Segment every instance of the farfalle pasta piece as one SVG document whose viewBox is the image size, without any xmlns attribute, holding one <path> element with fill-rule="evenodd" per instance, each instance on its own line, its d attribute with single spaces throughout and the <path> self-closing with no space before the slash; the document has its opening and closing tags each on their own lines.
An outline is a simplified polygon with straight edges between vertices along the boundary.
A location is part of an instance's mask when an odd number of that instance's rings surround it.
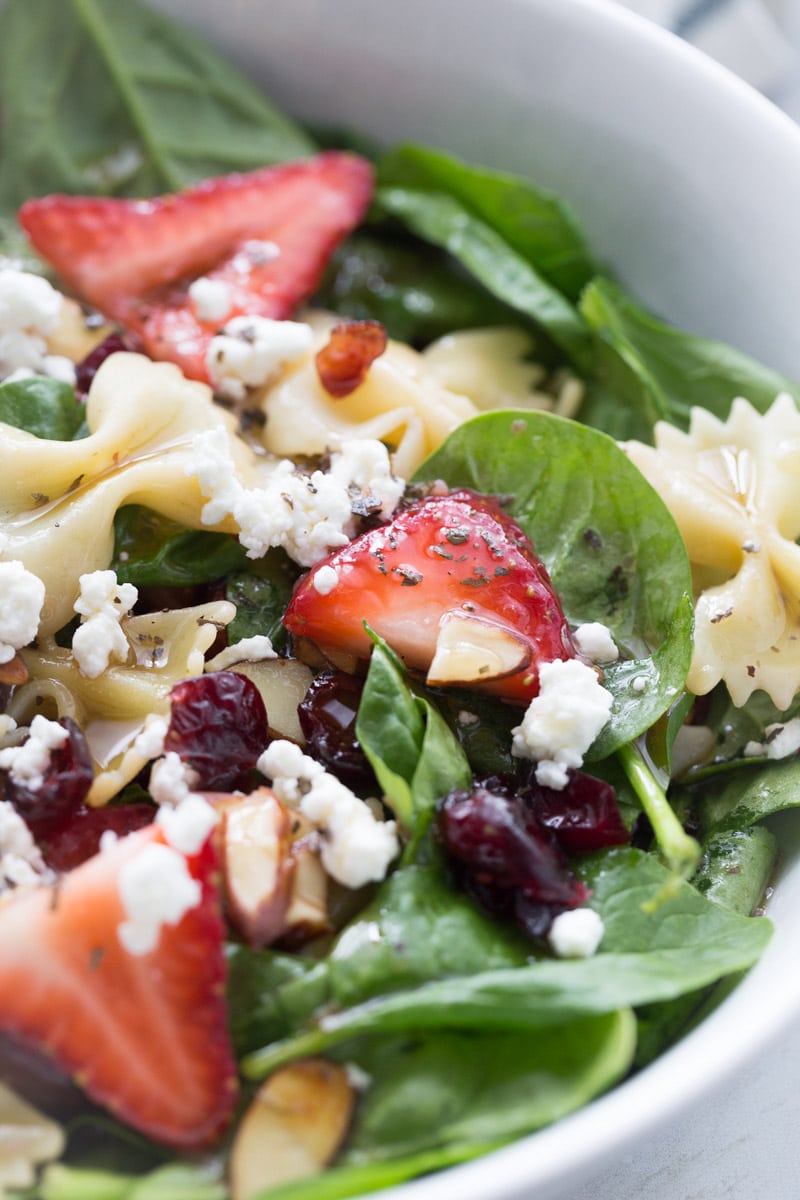
<svg viewBox="0 0 800 1200">
<path fill-rule="evenodd" d="M 764 690 L 781 710 L 788 707 L 800 685 L 800 549 L 795 542 L 800 534 L 800 413 L 790 395 L 781 394 L 763 416 L 744 399 L 735 400 L 726 423 L 704 410 L 694 408 L 688 434 L 661 422 L 655 428 L 655 448 L 629 441 L 623 448 L 667 504 L 682 533 L 694 572 L 696 599 L 695 644 L 687 686 L 693 693 L 703 695 L 724 680 L 735 704 L 742 706 L 756 689 Z"/>
<path fill-rule="evenodd" d="M 124 618 L 120 624 L 131 649 L 126 664 L 113 663 L 96 679 L 86 679 L 71 651 L 49 639 L 22 652 L 30 674 L 29 682 L 15 690 L 8 712 L 20 724 L 28 724 L 35 713 L 44 711 L 53 718 L 70 717 L 84 729 L 97 774 L 87 799 L 92 806 L 104 804 L 136 776 L 149 759 L 136 748 L 135 741 L 151 714 L 169 714 L 169 692 L 178 681 L 203 674 L 206 654 L 220 631 L 235 615 L 235 606 L 225 600 L 187 608 L 167 610 Z"/>
<path fill-rule="evenodd" d="M 3 535 L 1 558 L 19 561 L 45 583 L 46 595 L 38 630 L 43 637 L 55 632 L 71 619 L 80 575 L 108 567 L 113 550 L 113 521 L 118 507 L 133 503 L 144 505 L 192 528 L 202 528 L 205 500 L 196 481 L 185 469 L 192 464 L 194 439 L 204 430 L 218 430 L 240 478 L 253 483 L 258 475 L 252 451 L 235 435 L 235 419 L 214 404 L 207 386 L 187 381 L 176 366 L 154 363 L 139 355 L 120 353 L 111 356 L 100 368 L 90 390 L 85 413 L 91 436 L 73 442 L 51 441 L 5 425 L 0 440 L 0 525 Z M 230 518 L 223 518 L 214 528 L 234 533 L 238 530 Z"/>
<path fill-rule="evenodd" d="M 567 417 L 575 417 L 583 398 L 585 388 L 579 378 L 566 371 L 556 390 L 546 391 L 547 371 L 541 364 L 530 359 L 535 344 L 529 333 L 518 327 L 497 326 L 462 330 L 445 336 L 430 344 L 422 353 L 429 377 L 441 387 L 467 396 L 480 411 L 505 408 L 523 408 L 556 412 Z"/>
<path fill-rule="evenodd" d="M 260 394 L 260 404 L 267 419 L 262 438 L 266 449 L 276 455 L 292 458 L 320 455 L 354 438 L 378 439 L 392 447 L 392 467 L 395 474 L 408 479 L 417 467 L 458 425 L 479 412 L 472 400 L 438 385 L 428 371 L 424 357 L 405 345 L 390 341 L 384 354 L 370 365 L 364 382 L 345 397 L 337 399 L 324 390 L 315 365 L 315 354 L 326 342 L 334 320 L 318 313 L 311 320 L 316 333 L 312 349 L 288 368 Z"/>
</svg>

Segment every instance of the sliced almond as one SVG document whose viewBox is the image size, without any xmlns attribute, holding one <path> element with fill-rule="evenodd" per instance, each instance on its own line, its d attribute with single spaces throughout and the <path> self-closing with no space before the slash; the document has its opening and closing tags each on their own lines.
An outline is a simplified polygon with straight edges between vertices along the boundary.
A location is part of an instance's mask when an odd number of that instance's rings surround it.
<svg viewBox="0 0 800 1200">
<path fill-rule="evenodd" d="M 27 683 L 30 677 L 29 671 L 26 663 L 20 654 L 16 653 L 13 658 L 4 663 L 0 664 L 0 684 L 12 686 L 18 686 Z"/>
<path fill-rule="evenodd" d="M 236 802 L 227 799 L 222 808 L 222 858 L 225 887 L 230 918 L 247 942 L 256 947 L 268 945 L 284 930 L 295 866 L 290 854 L 291 817 L 269 788 L 262 788 Z"/>
<path fill-rule="evenodd" d="M 307 666 L 296 659 L 274 659 L 254 663 L 244 662 L 236 664 L 235 671 L 250 678 L 260 691 L 266 708 L 271 736 L 288 739 L 300 745 L 305 745 L 305 738 L 298 720 L 297 707 L 310 687 L 313 678 L 312 671 Z"/>
<path fill-rule="evenodd" d="M 298 1061 L 276 1071 L 261 1087 L 243 1117 L 236 1134 L 230 1158 L 230 1183 L 232 1200 L 246 1200 L 268 1189 L 318 1174 L 333 1160 L 346 1135 L 352 1116 L 355 1092 L 344 1067 L 322 1059 L 307 1059 Z"/>
<path fill-rule="evenodd" d="M 293 845 L 291 853 L 294 864 L 294 871 L 282 942 L 289 947 L 297 947 L 314 938 L 334 931 L 328 911 L 328 877 L 322 865 L 313 840 L 305 838 Z"/>
<path fill-rule="evenodd" d="M 507 628 L 492 621 L 471 615 L 452 613 L 442 619 L 433 659 L 427 674 L 427 683 L 432 686 L 455 685 L 468 685 L 502 678 L 526 669 L 531 659 L 530 648 L 524 639 Z"/>
</svg>

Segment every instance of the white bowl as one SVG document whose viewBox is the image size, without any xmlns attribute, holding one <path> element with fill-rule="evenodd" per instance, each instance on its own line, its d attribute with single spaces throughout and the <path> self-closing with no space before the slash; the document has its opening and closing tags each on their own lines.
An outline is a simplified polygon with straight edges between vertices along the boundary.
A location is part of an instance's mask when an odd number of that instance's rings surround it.
<svg viewBox="0 0 800 1200">
<path fill-rule="evenodd" d="M 571 200 L 595 248 L 644 302 L 685 329 L 726 339 L 778 369 L 800 378 L 800 130 L 752 90 L 678 40 L 603 0 L 271 0 L 163 0 L 159 7 L 202 30 L 296 115 L 360 129 L 387 142 L 416 138 L 457 152 L 472 160 L 523 172 Z M 382 1193 L 403 1200 L 565 1198 L 571 1187 L 743 1063 L 800 1012 L 800 862 L 796 843 L 788 847 L 771 912 L 778 930 L 764 957 L 734 994 L 696 1031 L 644 1072 L 568 1119 L 474 1163 Z"/>
</svg>

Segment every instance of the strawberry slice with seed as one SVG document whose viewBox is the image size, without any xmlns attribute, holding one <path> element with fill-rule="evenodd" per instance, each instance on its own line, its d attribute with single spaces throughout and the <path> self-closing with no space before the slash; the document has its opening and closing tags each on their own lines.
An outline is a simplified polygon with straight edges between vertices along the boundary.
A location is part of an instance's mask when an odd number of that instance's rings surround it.
<svg viewBox="0 0 800 1200">
<path fill-rule="evenodd" d="M 211 179 L 184 192 L 148 200 L 53 195 L 28 201 L 19 211 L 19 221 L 36 249 L 77 295 L 140 337 L 150 357 L 177 362 L 190 377 L 209 381 L 205 361 L 209 343 L 224 321 L 243 314 L 283 320 L 314 291 L 333 250 L 361 219 L 372 195 L 372 171 L 367 161 L 353 154 L 332 151 L 304 160 Z M 189 295 L 190 284 L 202 276 L 216 282 L 223 306 L 208 315 Z"/>
<path fill-rule="evenodd" d="M 210 842 L 189 859 L 167 846 L 157 825 L 126 836 L 60 879 L 57 885 L 16 890 L 0 904 L 0 1032 L 25 1048 L 44 1053 L 56 1067 L 72 1076 L 89 1097 L 108 1108 L 119 1120 L 168 1145 L 189 1149 L 207 1145 L 226 1127 L 236 1098 L 235 1066 L 229 1039 L 224 990 L 223 929 L 215 883 L 216 854 Z M 120 895 L 125 872 L 140 865 L 154 852 L 186 866 L 185 877 L 198 899 L 175 924 L 163 923 L 153 950 L 137 954 L 127 950 L 119 931 L 129 918 Z"/>
<path fill-rule="evenodd" d="M 577 656 L 567 622 L 547 572 L 524 533 L 493 499 L 463 489 L 444 495 L 433 494 L 398 513 L 390 523 L 362 535 L 315 566 L 298 587 L 286 612 L 285 625 L 293 635 L 308 637 L 326 651 L 342 651 L 367 659 L 373 645 L 364 627 L 364 621 L 391 646 L 410 668 L 426 672 L 430 685 L 473 687 L 489 690 L 510 701 L 524 704 L 537 693 L 539 664 Z M 323 567 L 336 571 L 336 586 L 316 588 L 316 576 Z"/>
</svg>

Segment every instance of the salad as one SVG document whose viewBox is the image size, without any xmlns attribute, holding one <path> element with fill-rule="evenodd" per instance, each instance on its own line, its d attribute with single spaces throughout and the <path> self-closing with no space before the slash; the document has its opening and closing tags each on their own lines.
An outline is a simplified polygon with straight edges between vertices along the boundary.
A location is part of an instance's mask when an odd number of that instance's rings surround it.
<svg viewBox="0 0 800 1200">
<path fill-rule="evenodd" d="M 189 31 L 133 0 L 121 11 L 108 0 L 10 0 L 0 11 L 0 495 L 0 1193 L 26 1200 L 243 1200 L 353 1196 L 470 1159 L 561 1118 L 646 1065 L 696 1023 L 759 956 L 771 932 L 762 908 L 778 855 L 765 817 L 795 804 L 800 737 L 795 470 L 800 387 L 730 348 L 675 330 L 644 310 L 596 262 L 566 204 L 529 183 L 415 144 L 379 151 L 297 125 Z"/>
</svg>

